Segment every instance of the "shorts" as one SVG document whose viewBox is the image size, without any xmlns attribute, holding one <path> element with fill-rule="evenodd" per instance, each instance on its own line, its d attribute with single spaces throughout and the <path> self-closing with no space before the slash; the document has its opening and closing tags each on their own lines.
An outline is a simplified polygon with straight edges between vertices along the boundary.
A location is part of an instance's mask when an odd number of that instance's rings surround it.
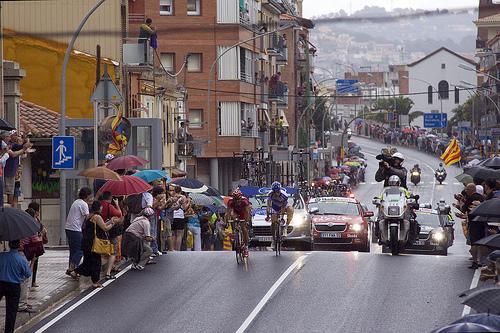
<svg viewBox="0 0 500 333">
<path fill-rule="evenodd" d="M 15 182 L 14 193 L 14 197 L 19 198 L 21 195 L 22 194 L 21 189 L 20 182 L 18 181 Z"/>
<path fill-rule="evenodd" d="M 184 230 L 186 226 L 186 219 L 176 218 L 174 218 L 171 227 L 172 231 L 180 230 Z"/>
<path fill-rule="evenodd" d="M 15 182 L 15 177 L 4 177 L 4 193 L 8 195 L 12 195 L 14 194 Z"/>
</svg>

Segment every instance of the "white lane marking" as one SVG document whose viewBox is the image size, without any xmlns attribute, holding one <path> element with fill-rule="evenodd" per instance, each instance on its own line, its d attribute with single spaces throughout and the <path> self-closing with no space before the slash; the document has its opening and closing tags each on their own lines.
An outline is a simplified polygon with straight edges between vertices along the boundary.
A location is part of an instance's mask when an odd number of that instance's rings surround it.
<svg viewBox="0 0 500 333">
<path fill-rule="evenodd" d="M 377 182 L 372 182 L 369 184 L 374 185 L 380 184 Z"/>
<path fill-rule="evenodd" d="M 476 269 L 469 289 L 473 289 L 477 287 L 479 280 L 481 271 L 480 269 Z M 469 306 L 465 305 L 462 313 L 462 317 L 463 317 L 470 314 L 471 309 Z"/>
<path fill-rule="evenodd" d="M 236 332 L 237 333 L 242 333 L 246 331 L 246 330 L 270 299 L 274 293 L 280 286 L 293 270 L 297 268 L 302 266 L 302 261 L 308 256 L 307 254 L 298 258 L 279 278 L 272 286 L 253 310 Z"/>
<path fill-rule="evenodd" d="M 454 182 L 453 185 L 462 186 L 463 186 L 463 184 L 459 182 Z"/>
<path fill-rule="evenodd" d="M 365 182 L 360 182 L 359 185 L 365 185 L 367 183 Z"/>
<path fill-rule="evenodd" d="M 40 333 L 45 331 L 71 312 L 86 301 L 95 295 L 102 290 L 111 283 L 116 280 L 109 280 L 103 283 L 103 288 L 97 288 L 92 291 L 84 297 L 64 311 L 57 316 L 35 332 L 36 333 Z M 131 269 L 131 265 L 126 267 L 116 275 L 117 279 Z"/>
</svg>

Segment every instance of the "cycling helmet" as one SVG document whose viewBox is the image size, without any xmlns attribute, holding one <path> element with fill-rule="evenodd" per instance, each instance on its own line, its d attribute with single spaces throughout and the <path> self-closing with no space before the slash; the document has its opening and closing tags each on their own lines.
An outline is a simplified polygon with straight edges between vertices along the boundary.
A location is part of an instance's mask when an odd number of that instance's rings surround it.
<svg viewBox="0 0 500 333">
<path fill-rule="evenodd" d="M 396 158 L 402 161 L 404 161 L 404 159 L 405 159 L 403 154 L 399 152 L 397 152 L 393 154 L 392 157 L 392 158 Z"/>
<path fill-rule="evenodd" d="M 415 168 L 419 168 L 419 164 L 415 164 L 414 167 Z"/>
<path fill-rule="evenodd" d="M 144 208 L 141 214 L 142 215 L 146 217 L 150 217 L 154 215 L 155 213 L 155 212 L 152 208 L 148 207 L 147 207 L 145 208 Z"/>
<path fill-rule="evenodd" d="M 280 191 L 281 189 L 281 185 L 278 181 L 274 181 L 276 182 L 273 182 L 271 187 L 272 189 L 272 191 Z"/>
<path fill-rule="evenodd" d="M 446 202 L 444 198 L 441 198 L 439 201 L 440 204 L 445 204 Z"/>
<path fill-rule="evenodd" d="M 231 197 L 236 200 L 240 199 L 244 196 L 243 195 L 239 189 L 235 189 L 231 194 Z"/>
<path fill-rule="evenodd" d="M 439 167 L 443 167 L 443 163 L 441 161 L 439 164 Z"/>
<path fill-rule="evenodd" d="M 401 182 L 399 177 L 395 175 L 391 176 L 390 175 L 388 182 L 388 186 L 400 186 L 400 184 Z"/>
</svg>

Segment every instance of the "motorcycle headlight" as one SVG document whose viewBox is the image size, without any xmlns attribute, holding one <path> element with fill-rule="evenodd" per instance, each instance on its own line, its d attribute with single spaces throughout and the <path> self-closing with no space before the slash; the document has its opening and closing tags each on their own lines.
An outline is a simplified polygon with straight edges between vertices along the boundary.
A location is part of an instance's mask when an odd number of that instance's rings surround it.
<svg viewBox="0 0 500 333">
<path fill-rule="evenodd" d="M 391 206 L 389 207 L 388 208 L 388 214 L 391 215 L 395 215 L 399 216 L 400 214 L 400 210 L 399 206 Z"/>
<path fill-rule="evenodd" d="M 351 226 L 351 230 L 355 232 L 359 232 L 363 230 L 363 225 L 361 224 L 352 224 Z"/>
<path fill-rule="evenodd" d="M 432 239 L 435 241 L 439 242 L 445 239 L 445 235 L 444 232 L 440 231 L 439 231 L 432 233 Z"/>
</svg>

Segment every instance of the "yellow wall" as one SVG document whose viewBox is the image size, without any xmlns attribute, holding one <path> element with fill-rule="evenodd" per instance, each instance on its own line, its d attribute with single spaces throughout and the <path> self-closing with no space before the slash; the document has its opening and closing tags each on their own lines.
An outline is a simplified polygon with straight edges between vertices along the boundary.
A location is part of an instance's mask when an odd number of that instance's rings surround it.
<svg viewBox="0 0 500 333">
<path fill-rule="evenodd" d="M 26 72 L 26 77 L 21 80 L 21 86 L 22 98 L 55 111 L 60 112 L 60 77 L 66 46 L 56 42 L 25 36 L 16 35 L 9 31 L 4 31 L 4 59 L 17 62 Z M 95 58 L 87 55 L 72 53 L 67 70 L 67 94 L 66 115 L 71 118 L 91 118 L 93 114 L 92 105 L 89 100 L 95 85 L 95 69 L 96 63 Z M 113 65 L 108 65 L 108 70 L 111 76 L 115 78 L 115 69 Z"/>
</svg>

